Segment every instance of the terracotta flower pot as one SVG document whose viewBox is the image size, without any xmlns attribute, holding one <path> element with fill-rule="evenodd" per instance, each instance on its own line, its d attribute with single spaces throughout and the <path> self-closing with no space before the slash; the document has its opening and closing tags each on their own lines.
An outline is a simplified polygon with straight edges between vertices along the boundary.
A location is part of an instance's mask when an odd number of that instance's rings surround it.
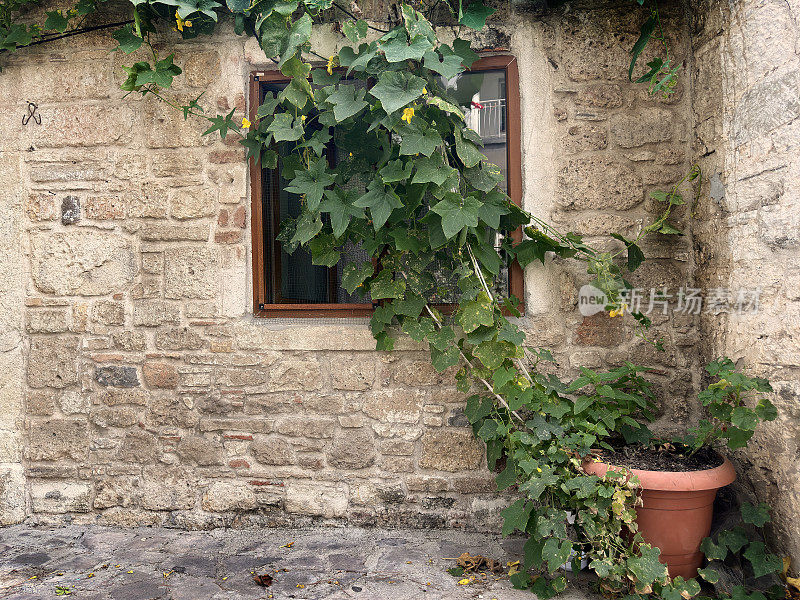
<svg viewBox="0 0 800 600">
<path fill-rule="evenodd" d="M 702 539 L 709 535 L 713 511 L 713 505 L 718 489 L 732 483 L 736 478 L 735 467 L 725 458 L 723 464 L 713 469 L 683 472 L 653 471 L 630 469 L 638 477 L 642 488 L 641 494 L 643 505 L 637 507 L 637 523 L 645 541 L 661 549 L 661 562 L 666 564 L 671 577 L 681 576 L 687 579 L 695 577 L 704 557 L 699 549 Z M 604 476 L 609 467 L 606 463 L 586 461 L 583 466 L 585 473 Z"/>
</svg>

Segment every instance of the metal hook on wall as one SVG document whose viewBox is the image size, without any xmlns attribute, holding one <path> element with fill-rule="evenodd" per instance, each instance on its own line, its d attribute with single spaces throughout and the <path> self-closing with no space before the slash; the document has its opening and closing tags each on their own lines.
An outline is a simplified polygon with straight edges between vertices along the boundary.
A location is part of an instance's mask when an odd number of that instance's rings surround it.
<svg viewBox="0 0 800 600">
<path fill-rule="evenodd" d="M 28 101 L 28 114 L 22 117 L 22 122 L 23 126 L 27 125 L 32 118 L 37 125 L 41 125 L 41 114 L 37 114 L 38 107 L 35 103 Z"/>
</svg>

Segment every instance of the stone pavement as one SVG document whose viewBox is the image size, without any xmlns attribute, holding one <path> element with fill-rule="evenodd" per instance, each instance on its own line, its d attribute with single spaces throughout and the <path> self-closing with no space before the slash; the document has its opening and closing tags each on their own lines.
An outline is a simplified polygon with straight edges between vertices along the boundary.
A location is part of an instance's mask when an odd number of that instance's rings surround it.
<svg viewBox="0 0 800 600">
<path fill-rule="evenodd" d="M 461 585 L 445 570 L 455 563 L 450 559 L 466 551 L 505 561 L 518 559 L 521 540 L 500 540 L 499 536 L 439 530 L 390 530 L 345 528 L 216 530 L 195 532 L 158 528 L 118 529 L 89 526 L 71 526 L 60 528 L 36 528 L 22 525 L 0 528 L 0 599 L 29 600 L 57 597 L 60 586 L 78 600 L 203 600 L 276 599 L 435 600 L 483 599 L 512 600 L 536 598 L 529 592 L 514 590 L 506 578 Z M 581 600 L 587 597 L 585 581 L 561 597 L 565 600 Z M 275 582 L 268 588 L 258 587 L 251 574 L 271 574 Z"/>
</svg>

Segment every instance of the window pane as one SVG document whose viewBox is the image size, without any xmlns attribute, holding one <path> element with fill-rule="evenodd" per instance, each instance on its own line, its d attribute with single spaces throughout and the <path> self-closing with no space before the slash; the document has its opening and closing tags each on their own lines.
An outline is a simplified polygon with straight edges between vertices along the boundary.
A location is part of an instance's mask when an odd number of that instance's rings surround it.
<svg viewBox="0 0 800 600">
<path fill-rule="evenodd" d="M 500 184 L 502 190 L 508 194 L 508 162 L 507 129 L 508 119 L 506 98 L 506 77 L 505 70 L 496 70 L 474 71 L 462 73 L 449 80 L 442 80 L 447 90 L 457 101 L 464 111 L 466 124 L 479 134 L 484 144 L 482 151 L 490 162 L 498 166 L 504 177 Z M 509 274 L 505 261 L 497 280 L 497 291 L 504 295 L 508 295 L 510 291 Z M 498 249 L 504 237 L 504 232 L 496 232 L 494 243 Z"/>
</svg>

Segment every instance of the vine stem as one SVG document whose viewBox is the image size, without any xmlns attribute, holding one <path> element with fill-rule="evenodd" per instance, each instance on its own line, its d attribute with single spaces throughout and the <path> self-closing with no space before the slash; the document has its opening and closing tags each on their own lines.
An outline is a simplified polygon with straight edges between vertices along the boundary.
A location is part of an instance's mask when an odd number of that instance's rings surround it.
<svg viewBox="0 0 800 600">
<path fill-rule="evenodd" d="M 510 409 L 510 407 L 505 399 L 494 391 L 493 387 L 487 380 L 480 376 L 474 374 L 474 368 L 473 371 L 473 376 L 483 383 L 487 390 L 491 392 L 498 401 L 514 416 L 521 422 L 524 423 L 524 419 L 521 418 L 517 412 Z M 442 326 L 441 322 L 431 309 L 426 302 L 425 308 L 440 329 Z M 467 357 L 461 348 L 459 348 L 459 353 L 465 362 L 472 368 L 472 364 Z"/>
<path fill-rule="evenodd" d="M 465 362 L 473 371 L 473 375 L 481 382 L 508 411 L 522 423 L 524 423 L 524 419 L 521 418 L 517 412 L 510 409 L 510 407 L 505 399 L 494 391 L 493 386 L 485 379 L 477 375 L 475 375 L 473 365 L 460 347 L 458 349 L 460 355 Z M 443 325 L 441 321 L 432 310 L 426 301 L 425 306 L 426 310 L 438 328 L 441 329 Z M 404 279 L 408 280 L 408 276 L 402 271 L 400 271 Z"/>
<path fill-rule="evenodd" d="M 114 27 L 120 27 L 135 22 L 132 20 L 127 20 L 125 21 L 117 22 L 101 25 L 72 30 L 62 34 L 40 39 L 24 45 L 18 46 L 15 48 L 18 49 L 33 46 L 73 36 Z M 2 49 L 0 52 L 6 52 L 9 50 Z"/>
<path fill-rule="evenodd" d="M 333 1 L 333 5 L 338 9 L 343 12 L 351 18 L 357 21 L 358 19 L 355 14 L 338 3 Z M 387 33 L 389 31 L 375 27 L 367 23 L 368 28 L 383 33 Z"/>
<path fill-rule="evenodd" d="M 467 242 L 466 246 L 476 274 L 490 299 L 493 303 L 497 304 L 496 300 L 489 287 L 482 273 L 482 271 L 472 250 L 470 245 Z M 512 359 L 522 371 L 529 383 L 534 384 L 534 382 L 528 370 L 521 359 L 516 358 Z"/>
</svg>

